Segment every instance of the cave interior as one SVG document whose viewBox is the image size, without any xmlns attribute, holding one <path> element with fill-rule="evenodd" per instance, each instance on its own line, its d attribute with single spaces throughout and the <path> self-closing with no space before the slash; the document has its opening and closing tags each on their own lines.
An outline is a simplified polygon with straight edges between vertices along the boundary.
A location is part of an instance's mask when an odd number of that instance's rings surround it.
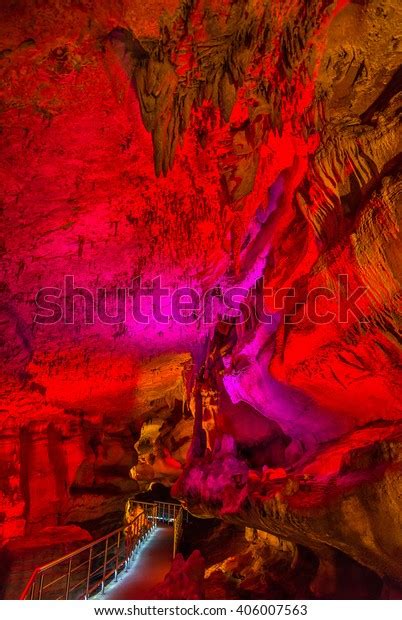
<svg viewBox="0 0 402 620">
<path fill-rule="evenodd" d="M 0 278 L 0 598 L 17 599 L 34 569 L 121 526 L 127 499 L 179 502 L 189 514 L 179 551 L 166 577 L 153 592 L 154 598 L 259 599 L 386 599 L 402 597 L 402 419 L 400 389 L 401 162 L 402 4 L 397 0 L 2 0 L 0 10 L 1 135 Z"/>
</svg>

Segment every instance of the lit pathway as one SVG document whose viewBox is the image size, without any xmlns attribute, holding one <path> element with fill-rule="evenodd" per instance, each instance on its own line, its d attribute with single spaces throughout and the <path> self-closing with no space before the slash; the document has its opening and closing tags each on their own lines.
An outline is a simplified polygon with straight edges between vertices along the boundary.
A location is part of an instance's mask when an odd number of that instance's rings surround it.
<svg viewBox="0 0 402 620">
<path fill-rule="evenodd" d="M 156 528 L 142 546 L 137 557 L 132 562 L 130 567 L 127 572 L 123 570 L 118 576 L 117 582 L 112 582 L 106 587 L 103 595 L 99 594 L 92 598 L 99 600 L 143 600 L 149 598 L 149 591 L 156 585 L 163 581 L 164 577 L 171 567 L 173 548 L 173 527 L 164 526 Z"/>
</svg>

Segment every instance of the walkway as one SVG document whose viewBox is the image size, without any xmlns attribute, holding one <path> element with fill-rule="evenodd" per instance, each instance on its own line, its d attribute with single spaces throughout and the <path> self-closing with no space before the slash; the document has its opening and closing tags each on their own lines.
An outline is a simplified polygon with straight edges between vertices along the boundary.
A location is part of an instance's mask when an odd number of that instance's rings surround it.
<svg viewBox="0 0 402 620">
<path fill-rule="evenodd" d="M 127 572 L 123 571 L 119 574 L 117 582 L 112 582 L 106 587 L 103 595 L 99 594 L 92 598 L 99 600 L 140 600 L 149 599 L 150 590 L 163 581 L 166 574 L 170 569 L 172 560 L 173 548 L 173 527 L 165 526 L 156 528 L 142 546 L 137 557 L 132 562 L 130 567 Z"/>
</svg>

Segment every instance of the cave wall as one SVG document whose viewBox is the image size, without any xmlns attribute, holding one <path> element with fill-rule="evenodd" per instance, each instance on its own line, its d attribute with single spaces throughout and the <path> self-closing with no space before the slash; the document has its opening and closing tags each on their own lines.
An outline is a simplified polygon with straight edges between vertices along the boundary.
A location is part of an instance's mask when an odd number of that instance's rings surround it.
<svg viewBox="0 0 402 620">
<path fill-rule="evenodd" d="M 79 537 L 107 529 L 122 513 L 125 498 L 157 481 L 167 485 L 194 514 L 216 517 L 287 540 L 314 553 L 319 567 L 310 589 L 319 597 L 336 593 L 335 574 L 345 568 L 345 556 L 377 574 L 391 590 L 401 585 L 400 440 L 398 313 L 400 266 L 399 212 L 401 201 L 400 154 L 400 6 L 396 0 L 282 2 L 191 0 L 85 2 L 7 0 L 1 7 L 0 41 L 2 161 L 0 310 L 1 316 L 1 531 L 7 552 L 49 528 L 82 527 Z M 62 287 L 71 273 L 76 287 L 104 287 L 113 309 L 113 292 L 139 275 L 147 282 L 160 275 L 171 289 L 186 285 L 201 291 L 238 285 L 249 291 L 247 317 L 221 317 L 212 325 L 152 321 L 141 326 L 130 316 L 109 323 L 89 320 L 85 303 L 78 304 L 74 321 L 43 325 L 34 321 L 36 292 L 43 286 Z M 260 291 L 252 298 L 252 288 L 263 275 L 265 287 L 284 291 L 280 304 Z M 347 312 L 347 299 L 360 286 L 359 316 Z M 335 292 L 335 301 L 319 297 L 311 308 L 311 292 L 325 288 Z M 63 289 L 62 302 L 71 303 L 71 293 Z M 270 314 L 272 322 L 260 322 L 262 312 Z"/>
</svg>

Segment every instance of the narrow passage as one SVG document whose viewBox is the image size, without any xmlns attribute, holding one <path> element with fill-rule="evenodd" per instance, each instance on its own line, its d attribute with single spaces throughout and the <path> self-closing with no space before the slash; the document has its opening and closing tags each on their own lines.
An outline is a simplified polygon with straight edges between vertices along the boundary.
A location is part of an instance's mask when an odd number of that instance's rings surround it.
<svg viewBox="0 0 402 620">
<path fill-rule="evenodd" d="M 122 571 L 118 576 L 117 582 L 112 581 L 106 588 L 103 595 L 99 594 L 93 597 L 96 600 L 141 600 L 148 599 L 150 590 L 163 580 L 171 565 L 173 550 L 173 527 L 166 526 L 156 527 L 139 551 L 138 556 L 132 561 L 128 571 Z"/>
</svg>

